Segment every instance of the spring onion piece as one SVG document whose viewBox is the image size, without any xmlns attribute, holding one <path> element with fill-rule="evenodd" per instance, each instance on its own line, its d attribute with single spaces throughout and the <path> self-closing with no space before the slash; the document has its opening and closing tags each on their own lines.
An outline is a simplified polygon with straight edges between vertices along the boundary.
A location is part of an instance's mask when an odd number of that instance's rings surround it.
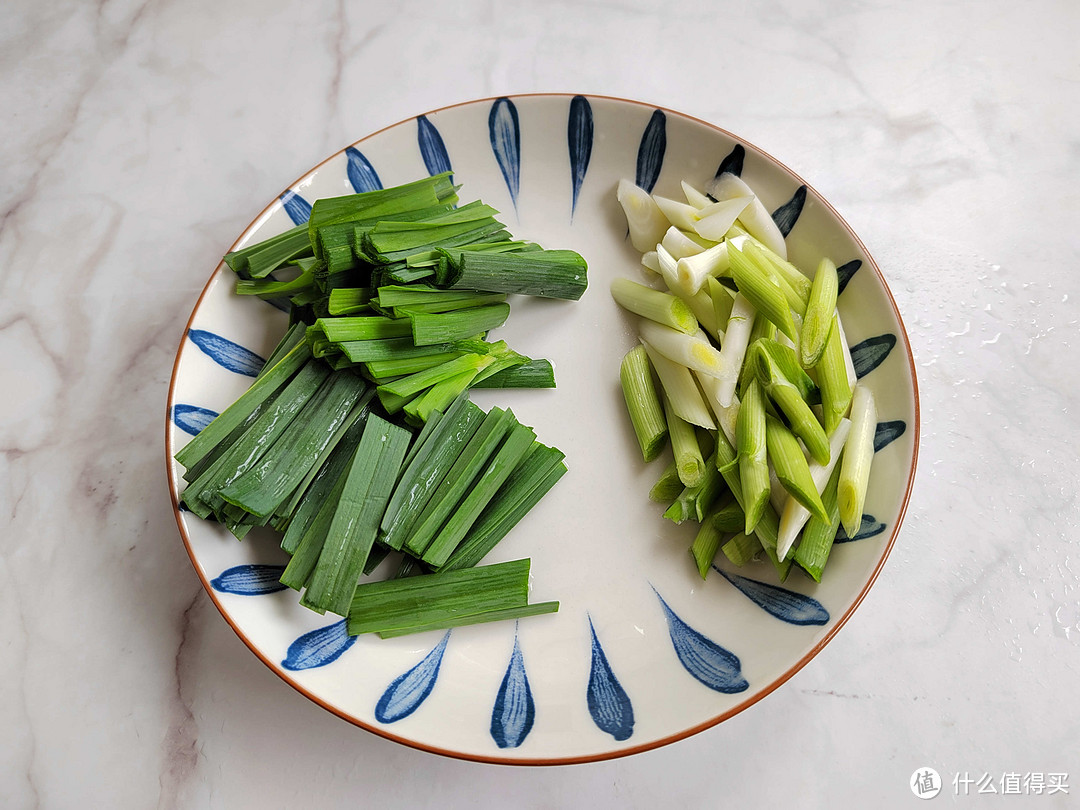
<svg viewBox="0 0 1080 810">
<path fill-rule="evenodd" d="M 694 378 L 688 368 L 670 360 L 645 343 L 642 343 L 674 412 L 687 422 L 708 429 L 716 428 L 715 422 L 703 400 Z"/>
<path fill-rule="evenodd" d="M 753 364 L 757 380 L 768 396 L 786 416 L 793 432 L 803 440 L 814 459 L 820 463 L 826 463 L 829 459 L 829 442 L 825 431 L 805 399 L 802 391 L 808 390 L 805 383 L 795 384 L 783 371 L 785 351 L 792 351 L 773 342 L 762 341 L 755 344 L 756 350 L 751 353 L 750 360 Z M 796 364 L 795 370 L 803 374 Z"/>
<path fill-rule="evenodd" d="M 624 278 L 618 277 L 611 282 L 611 293 L 616 303 L 628 311 L 686 334 L 694 334 L 698 328 L 698 323 L 690 307 L 683 301 L 674 295 L 653 289 Z"/>
<path fill-rule="evenodd" d="M 355 453 L 319 558 L 300 603 L 319 612 L 329 611 L 342 616 L 348 615 L 357 583 L 375 541 L 379 522 L 392 491 L 411 437 L 410 432 L 371 414 L 367 419 L 363 435 Z"/>
<path fill-rule="evenodd" d="M 693 425 L 679 417 L 670 406 L 670 402 L 665 398 L 665 415 L 674 458 L 680 479 L 685 487 L 692 488 L 700 484 L 705 474 L 705 464 Z"/>
<path fill-rule="evenodd" d="M 643 318 L 639 324 L 639 336 L 647 345 L 670 360 L 692 370 L 715 377 L 722 377 L 725 370 L 724 362 L 720 352 L 702 335 L 684 333 Z"/>
<path fill-rule="evenodd" d="M 783 235 L 773 220 L 771 215 L 747 184 L 738 176 L 732 173 L 725 172 L 708 183 L 705 190 L 708 195 L 718 201 L 748 196 L 753 198 L 738 218 L 753 237 L 771 249 L 783 259 L 787 259 L 787 250 Z"/>
<path fill-rule="evenodd" d="M 626 217 L 631 241 L 635 249 L 642 253 L 654 250 L 669 226 L 669 222 L 649 193 L 628 180 L 621 179 L 617 188 L 617 198 L 622 207 Z"/>
<path fill-rule="evenodd" d="M 786 559 L 800 532 L 810 516 L 810 512 L 794 498 L 789 498 L 780 517 L 776 554 L 781 561 Z M 819 493 L 823 490 L 839 458 L 851 426 L 850 420 L 843 419 L 830 437 L 830 460 L 824 466 L 813 460 L 809 465 L 815 487 Z"/>
<path fill-rule="evenodd" d="M 625 402 L 643 458 L 647 462 L 657 457 L 667 442 L 669 429 L 648 357 L 644 346 L 638 345 L 629 351 L 623 358 L 620 369 L 620 381 Z"/>
<path fill-rule="evenodd" d="M 837 496 L 841 519 L 849 536 L 854 537 L 861 523 L 870 470 L 874 454 L 874 440 L 877 424 L 876 406 L 873 395 L 868 388 L 860 384 L 855 386 L 850 416 L 851 428 L 845 447 L 838 487 Z"/>
<path fill-rule="evenodd" d="M 852 399 L 852 388 L 845 365 L 845 352 L 838 316 L 834 315 L 832 327 L 827 338 L 825 348 L 816 368 L 825 430 L 828 434 L 832 434 L 848 412 Z"/>
<path fill-rule="evenodd" d="M 677 272 L 681 286 L 695 294 L 706 284 L 707 279 L 716 277 L 725 272 L 729 269 L 728 251 L 728 242 L 725 241 L 694 255 L 684 257 L 677 260 Z"/>
<path fill-rule="evenodd" d="M 810 474 L 808 463 L 800 445 L 794 434 L 779 420 L 766 414 L 766 436 L 769 459 L 780 483 L 789 495 L 809 510 L 814 517 L 826 522 L 828 517 L 819 493 Z"/>
<path fill-rule="evenodd" d="M 438 314 L 420 314 L 411 318 L 411 329 L 414 345 L 421 346 L 440 344 L 466 338 L 481 332 L 486 332 L 503 324 L 509 315 L 510 307 L 505 303 L 501 303 Z"/>
<path fill-rule="evenodd" d="M 753 305 L 760 316 L 767 318 L 776 325 L 778 329 L 794 341 L 797 335 L 789 304 L 780 288 L 771 276 L 763 275 L 755 265 L 737 248 L 731 247 L 728 252 L 732 276 L 740 291 Z"/>
<path fill-rule="evenodd" d="M 654 194 L 652 198 L 661 211 L 672 226 L 684 230 L 691 230 L 698 218 L 698 209 L 692 205 Z"/>
<path fill-rule="evenodd" d="M 841 352 L 848 380 L 849 387 L 853 389 L 857 382 L 857 377 L 851 355 L 842 320 L 840 320 L 837 313 L 835 327 L 839 334 Z"/>
<path fill-rule="evenodd" d="M 768 472 L 764 396 L 758 383 L 755 379 L 750 385 L 741 403 L 736 427 L 739 473 L 744 497 L 743 504 L 745 516 L 745 533 L 752 532 L 760 519 L 769 497 L 769 476 Z"/>
<path fill-rule="evenodd" d="M 735 393 L 739 372 L 743 364 L 750 337 L 757 314 L 755 308 L 747 297 L 739 293 L 734 298 L 730 315 L 725 332 L 725 339 L 721 347 L 721 361 L 725 371 L 719 379 L 722 384 L 717 390 L 717 398 L 720 405 L 725 408 L 729 406 Z"/>
<path fill-rule="evenodd" d="M 672 225 L 666 232 L 658 247 L 663 247 L 673 259 L 678 260 L 704 252 L 708 248 L 714 244 L 673 226 Z"/>
<path fill-rule="evenodd" d="M 697 381 L 713 414 L 715 415 L 717 424 L 729 443 L 734 444 L 736 440 L 736 429 L 737 417 L 740 404 L 739 398 L 733 395 L 730 403 L 726 408 L 720 404 L 719 399 L 721 393 L 722 381 L 705 375 L 696 375 Z"/>
<path fill-rule="evenodd" d="M 641 261 L 641 265 L 651 273 L 659 275 L 661 272 L 657 250 L 651 250 L 642 254 Z"/>
<path fill-rule="evenodd" d="M 840 523 L 840 511 L 837 501 L 837 490 L 842 468 L 842 461 L 840 465 L 836 465 L 822 494 L 821 498 L 829 518 L 827 522 L 822 521 L 812 515 L 803 530 L 801 539 L 795 549 L 794 561 L 808 573 L 816 582 L 820 582 L 823 569 L 831 552 Z"/>
<path fill-rule="evenodd" d="M 730 317 L 734 303 L 735 292 L 721 284 L 716 278 L 708 277 L 706 290 L 713 303 L 714 316 L 716 323 L 726 325 Z M 721 347 L 726 336 L 726 332 L 720 336 Z"/>
<path fill-rule="evenodd" d="M 715 556 L 721 545 L 724 533 L 712 519 L 711 513 L 701 523 L 690 549 L 691 554 L 694 559 L 698 572 L 702 579 L 706 579 L 707 574 Z"/>
<path fill-rule="evenodd" d="M 754 198 L 750 195 L 732 198 L 711 203 L 698 211 L 699 220 L 692 225 L 694 229 L 701 237 L 716 241 L 723 239 L 737 219 L 743 214 Z"/>
<path fill-rule="evenodd" d="M 827 258 L 823 258 L 819 264 L 815 276 L 801 331 L 799 349 L 799 356 L 804 369 L 816 366 L 824 350 L 827 339 L 832 327 L 838 289 L 838 278 L 835 264 Z"/>
<path fill-rule="evenodd" d="M 732 563 L 739 566 L 749 563 L 757 554 L 763 550 L 762 546 L 756 535 L 749 535 L 740 532 L 734 536 L 723 545 L 721 550 Z"/>
<path fill-rule="evenodd" d="M 699 210 L 712 203 L 710 199 L 702 192 L 698 190 L 683 179 L 680 184 L 687 203 Z"/>
<path fill-rule="evenodd" d="M 670 503 L 682 493 L 685 488 L 679 476 L 677 465 L 673 459 L 666 467 L 651 489 L 649 494 L 650 500 L 661 503 Z"/>
<path fill-rule="evenodd" d="M 745 257 L 762 276 L 769 278 L 781 291 L 795 317 L 801 317 L 805 312 L 809 297 L 808 293 L 809 287 L 799 283 L 793 283 L 790 276 L 778 271 L 779 263 L 788 264 L 759 243 L 751 239 L 746 241 L 740 246 Z M 797 277 L 808 284 L 809 280 L 796 270 Z"/>
</svg>

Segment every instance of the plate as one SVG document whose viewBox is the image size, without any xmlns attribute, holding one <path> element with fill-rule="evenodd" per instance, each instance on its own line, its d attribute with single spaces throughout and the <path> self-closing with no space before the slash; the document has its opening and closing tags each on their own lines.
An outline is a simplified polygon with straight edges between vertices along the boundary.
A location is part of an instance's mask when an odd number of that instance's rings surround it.
<svg viewBox="0 0 1080 810">
<path fill-rule="evenodd" d="M 467 102 L 433 111 L 383 129 L 327 159 L 282 192 L 239 237 L 236 247 L 266 238 L 306 219 L 311 201 L 452 170 L 463 200 L 481 199 L 498 209 L 512 234 L 550 247 L 575 249 L 588 259 L 590 287 L 580 302 L 514 298 L 511 319 L 494 334 L 525 354 L 552 360 L 559 388 L 539 391 L 475 391 L 477 405 L 510 407 L 543 441 L 566 451 L 569 472 L 485 561 L 532 557 L 530 601 L 561 600 L 558 614 L 384 640 L 346 635 L 342 621 L 307 610 L 275 580 L 286 560 L 270 533 L 237 541 L 221 527 L 178 509 L 181 470 L 171 458 L 193 434 L 244 391 L 285 328 L 285 314 L 263 301 L 233 295 L 231 272 L 219 264 L 197 302 L 178 350 L 169 395 L 166 440 L 169 479 L 178 525 L 196 571 L 218 609 L 250 649 L 282 679 L 331 712 L 385 738 L 432 752 L 491 763 L 544 764 L 595 761 L 652 749 L 704 730 L 744 710 L 782 684 L 822 649 L 854 611 L 881 570 L 900 528 L 915 472 L 919 427 L 915 370 L 907 336 L 883 276 L 858 238 L 828 203 L 793 172 L 739 137 L 691 117 L 647 104 L 598 96 L 530 95 Z M 835 547 L 821 585 L 795 571 L 781 586 L 767 561 L 733 569 L 722 556 L 703 582 L 687 553 L 696 524 L 673 525 L 646 496 L 663 463 L 642 464 L 617 383 L 620 357 L 635 343 L 632 324 L 611 300 L 607 287 L 614 276 L 640 277 L 639 257 L 629 243 L 614 188 L 624 176 L 667 196 L 678 197 L 682 179 L 701 188 L 721 166 L 740 171 L 786 232 L 792 262 L 810 268 L 825 254 L 840 266 L 844 289 L 838 301 L 858 372 L 878 402 L 877 450 L 861 530 Z"/>
</svg>

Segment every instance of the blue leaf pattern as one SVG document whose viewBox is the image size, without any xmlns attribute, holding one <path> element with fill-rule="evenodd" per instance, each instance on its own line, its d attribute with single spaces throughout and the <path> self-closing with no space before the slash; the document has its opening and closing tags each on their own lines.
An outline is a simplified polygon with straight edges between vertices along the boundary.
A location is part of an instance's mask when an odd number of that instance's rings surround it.
<svg viewBox="0 0 1080 810">
<path fill-rule="evenodd" d="M 657 183 L 662 167 L 666 150 L 666 116 L 663 111 L 657 109 L 653 113 L 646 127 L 641 140 L 637 156 L 636 175 L 635 184 L 651 193 Z"/>
<path fill-rule="evenodd" d="M 214 333 L 205 330 L 189 329 L 188 336 L 194 344 L 221 366 L 236 373 L 248 376 L 255 377 L 265 364 L 265 359 L 245 348 Z"/>
<path fill-rule="evenodd" d="M 281 195 L 280 198 L 286 212 L 295 225 L 299 225 L 307 222 L 310 217 L 311 211 L 311 205 L 301 196 L 295 192 L 288 190 Z"/>
<path fill-rule="evenodd" d="M 380 698 L 375 709 L 375 718 L 382 723 L 392 723 L 409 716 L 424 702 L 433 689 L 439 673 L 444 652 L 451 632 L 447 631 L 440 642 L 421 662 L 393 681 Z"/>
<path fill-rule="evenodd" d="M 731 173 L 740 176 L 743 170 L 745 155 L 745 148 L 740 144 L 736 144 L 731 153 L 723 159 L 717 169 L 715 176 L 718 177 L 725 173 Z"/>
<path fill-rule="evenodd" d="M 868 338 L 850 349 L 851 357 L 857 378 L 862 378 L 880 365 L 887 357 L 898 340 L 891 332 L 874 337 Z"/>
<path fill-rule="evenodd" d="M 729 573 L 714 565 L 713 568 L 723 576 L 741 592 L 759 606 L 778 619 L 794 625 L 825 625 L 831 617 L 825 607 L 814 598 L 777 586 Z"/>
<path fill-rule="evenodd" d="M 837 268 L 838 282 L 838 296 L 844 291 L 851 279 L 860 268 L 862 264 L 861 260 L 856 259 L 848 262 Z"/>
<path fill-rule="evenodd" d="M 805 204 L 807 189 L 806 185 L 801 185 L 796 191 L 791 199 L 772 213 L 772 218 L 783 236 L 787 237 L 798 220 Z"/>
<path fill-rule="evenodd" d="M 496 99 L 490 110 L 488 121 L 490 144 L 509 191 L 514 206 L 516 211 L 520 182 L 520 132 L 518 114 L 515 106 L 507 97 Z"/>
<path fill-rule="evenodd" d="M 382 189 L 383 185 L 375 169 L 365 156 L 353 146 L 346 148 L 345 152 L 347 160 L 347 176 L 353 189 L 358 193 Z"/>
<path fill-rule="evenodd" d="M 727 694 L 735 694 L 746 690 L 749 685 L 741 672 L 741 664 L 738 657 L 692 628 L 676 615 L 659 593 L 654 589 L 666 616 L 670 637 L 679 661 L 693 677 L 712 690 Z"/>
<path fill-rule="evenodd" d="M 201 407 L 184 404 L 176 404 L 173 408 L 173 422 L 183 431 L 191 435 L 196 435 L 218 416 L 217 412 Z"/>
<path fill-rule="evenodd" d="M 875 452 L 879 451 L 896 439 L 900 437 L 906 430 L 906 423 L 901 420 L 896 420 L 892 421 L 879 422 L 876 427 L 874 439 L 874 448 Z"/>
<path fill-rule="evenodd" d="M 335 623 L 304 634 L 295 640 L 289 647 L 282 665 L 286 670 L 297 671 L 325 666 L 336 660 L 355 643 L 357 637 L 348 635 L 346 629 L 346 621 L 342 620 Z"/>
<path fill-rule="evenodd" d="M 218 592 L 249 596 L 269 594 L 283 590 L 288 587 L 279 581 L 286 566 L 279 565 L 249 564 L 229 568 L 211 581 L 211 586 Z"/>
<path fill-rule="evenodd" d="M 514 748 L 520 746 L 532 728 L 535 716 L 535 706 L 524 665 L 516 632 L 510 661 L 498 691 L 495 705 L 492 714 L 490 732 L 499 748 Z"/>
<path fill-rule="evenodd" d="M 587 690 L 587 706 L 594 722 L 602 731 L 612 735 L 617 742 L 629 739 L 633 732 L 634 720 L 633 708 L 629 697 L 614 674 L 598 639 L 590 616 L 589 621 L 591 636 L 591 661 L 590 674 Z"/>
<path fill-rule="evenodd" d="M 422 158 L 429 175 L 434 175 L 453 170 L 442 138 L 435 126 L 423 114 L 417 117 L 418 127 L 418 143 Z"/>
<path fill-rule="evenodd" d="M 568 122 L 568 142 L 572 187 L 572 196 L 571 219 L 575 210 L 580 191 L 590 162 L 593 142 L 594 124 L 591 106 L 585 96 L 577 95 L 571 99 Z"/>
<path fill-rule="evenodd" d="M 887 526 L 883 523 L 878 521 L 873 515 L 863 514 L 860 527 L 854 537 L 849 537 L 841 524 L 839 528 L 834 543 L 845 543 L 863 539 L 878 535 L 884 531 Z"/>
</svg>

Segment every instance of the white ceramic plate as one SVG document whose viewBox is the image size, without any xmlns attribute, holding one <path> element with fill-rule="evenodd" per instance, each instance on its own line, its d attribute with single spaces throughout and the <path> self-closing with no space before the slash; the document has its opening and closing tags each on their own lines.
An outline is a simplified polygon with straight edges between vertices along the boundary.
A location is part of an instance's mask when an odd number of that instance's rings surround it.
<svg viewBox="0 0 1080 810">
<path fill-rule="evenodd" d="M 532 557 L 531 601 L 562 600 L 558 614 L 385 640 L 347 637 L 339 620 L 300 608 L 294 591 L 274 589 L 285 557 L 269 533 L 237 542 L 225 529 L 178 510 L 177 521 L 194 566 L 219 610 L 253 652 L 297 690 L 347 720 L 390 739 L 434 752 L 483 761 L 542 764 L 580 762 L 626 755 L 678 740 L 722 721 L 768 694 L 817 654 L 855 609 L 878 574 L 899 530 L 914 475 L 919 428 L 915 369 L 899 315 L 880 272 L 854 233 L 822 198 L 782 164 L 726 131 L 677 113 L 636 102 L 600 97 L 534 95 L 459 104 L 401 122 L 361 140 L 304 175 L 261 213 L 236 243 L 239 247 L 280 232 L 306 217 L 307 201 L 382 185 L 391 186 L 451 167 L 463 200 L 481 199 L 501 210 L 514 236 L 580 252 L 589 262 L 590 288 L 580 302 L 514 299 L 511 319 L 494 334 L 522 352 L 555 363 L 557 390 L 473 392 L 479 406 L 507 405 L 547 443 L 566 451 L 569 473 L 487 558 L 487 562 Z M 646 494 L 665 463 L 642 464 L 622 403 L 618 380 L 619 359 L 635 342 L 631 324 L 607 294 L 611 277 L 641 275 L 614 192 L 619 178 L 628 177 L 677 198 L 683 178 L 701 188 L 722 163 L 742 175 L 787 226 L 790 258 L 809 269 L 825 254 L 852 274 L 839 304 L 856 361 L 877 398 L 882 446 L 876 455 L 862 530 L 854 541 L 836 545 L 820 586 L 795 569 L 781 588 L 768 562 L 733 569 L 721 554 L 706 582 L 698 576 L 687 552 L 696 524 L 672 525 Z M 169 399 L 166 446 L 174 505 L 182 478 L 172 456 L 201 425 L 236 399 L 284 330 L 285 315 L 264 302 L 232 295 L 233 277 L 223 264 L 216 269 L 197 303 L 177 355 Z"/>
</svg>

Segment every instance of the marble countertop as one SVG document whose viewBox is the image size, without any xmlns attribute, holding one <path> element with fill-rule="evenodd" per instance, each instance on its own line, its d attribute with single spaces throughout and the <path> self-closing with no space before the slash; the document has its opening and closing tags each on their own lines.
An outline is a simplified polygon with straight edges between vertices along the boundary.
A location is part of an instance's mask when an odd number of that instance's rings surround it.
<svg viewBox="0 0 1080 810">
<path fill-rule="evenodd" d="M 934 767 L 945 782 L 939 801 L 979 804 L 987 784 L 1035 807 L 1069 806 L 1080 793 L 1080 712 L 1073 694 L 1080 671 L 1080 560 L 1074 548 L 1080 522 L 1078 443 L 1080 372 L 1076 371 L 1080 195 L 1078 7 L 1066 0 L 865 2 L 667 3 L 633 0 L 602 3 L 146 2 L 16 2 L 0 39 L 0 426 L 0 717 L 0 807 L 12 808 L 476 807 L 767 807 L 795 798 L 799 807 L 897 806 L 915 801 L 909 786 L 915 771 Z M 715 123 L 766 149 L 811 181 L 861 236 L 888 279 L 907 325 L 919 373 L 922 413 L 920 466 L 904 526 L 878 583 L 840 634 L 794 678 L 760 703 L 709 731 L 653 752 L 600 764 L 536 769 L 464 763 L 397 746 L 343 722 L 290 689 L 245 649 L 205 595 L 178 537 L 166 485 L 161 431 L 173 356 L 192 305 L 224 249 L 268 200 L 324 157 L 376 129 L 438 106 L 479 97 L 541 90 L 641 98 Z"/>
</svg>

